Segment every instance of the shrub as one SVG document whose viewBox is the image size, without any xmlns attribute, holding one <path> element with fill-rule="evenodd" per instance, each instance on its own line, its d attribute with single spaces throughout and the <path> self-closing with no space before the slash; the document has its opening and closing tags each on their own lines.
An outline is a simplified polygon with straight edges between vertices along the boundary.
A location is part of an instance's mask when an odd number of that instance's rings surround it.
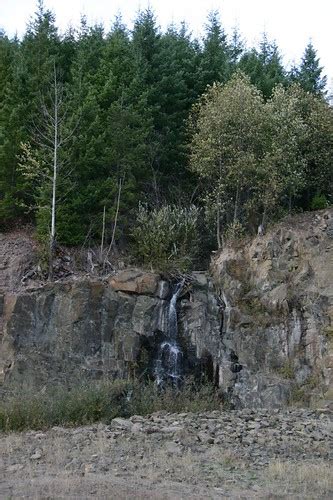
<svg viewBox="0 0 333 500">
<path fill-rule="evenodd" d="M 161 270 L 176 270 L 185 271 L 190 269 L 195 259 L 198 249 L 198 223 L 199 209 L 194 206 L 187 208 L 181 208 L 174 206 L 166 205 L 160 208 L 149 210 L 147 206 L 140 205 L 138 213 L 135 227 L 133 231 L 134 247 L 134 252 L 138 259 L 145 265 Z"/>
<path fill-rule="evenodd" d="M 316 194 L 313 198 L 310 205 L 311 210 L 318 210 L 327 208 L 329 204 L 327 199 L 325 195 L 323 194 Z"/>
<path fill-rule="evenodd" d="M 128 417 L 135 414 L 144 415 L 163 410 L 170 412 L 197 411 L 208 411 L 220 408 L 220 400 L 213 386 L 208 384 L 197 385 L 192 381 L 185 382 L 181 390 L 176 390 L 170 387 L 163 391 L 159 390 L 153 382 L 143 383 L 118 380 L 103 382 L 93 382 L 87 385 L 77 387 L 71 390 L 59 389 L 48 390 L 43 394 L 16 393 L 0 404 L 0 431 L 21 431 L 25 429 L 44 429 L 58 425 L 65 426 L 75 426 L 88 424 L 99 421 L 107 423 L 116 417 Z"/>
</svg>

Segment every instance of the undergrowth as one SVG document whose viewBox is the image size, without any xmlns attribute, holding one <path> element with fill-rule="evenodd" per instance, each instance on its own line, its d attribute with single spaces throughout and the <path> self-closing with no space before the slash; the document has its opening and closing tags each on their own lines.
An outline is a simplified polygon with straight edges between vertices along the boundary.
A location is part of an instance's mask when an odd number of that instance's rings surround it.
<svg viewBox="0 0 333 500">
<path fill-rule="evenodd" d="M 5 432 L 12 431 L 20 431 L 28 429 L 44 429 L 56 426 L 76 426 L 99 422 L 109 423 L 114 417 L 128 417 L 132 415 L 146 415 L 157 411 L 178 412 L 195 412 L 215 410 L 220 408 L 221 402 L 213 386 L 206 384 L 199 386 L 188 380 L 179 391 L 171 387 L 161 391 L 152 382 L 142 383 L 117 380 L 115 381 L 93 382 L 87 385 L 79 386 L 70 390 L 60 389 L 49 389 L 44 394 L 38 393 L 17 392 L 13 394 L 0 404 L 0 430 Z"/>
</svg>

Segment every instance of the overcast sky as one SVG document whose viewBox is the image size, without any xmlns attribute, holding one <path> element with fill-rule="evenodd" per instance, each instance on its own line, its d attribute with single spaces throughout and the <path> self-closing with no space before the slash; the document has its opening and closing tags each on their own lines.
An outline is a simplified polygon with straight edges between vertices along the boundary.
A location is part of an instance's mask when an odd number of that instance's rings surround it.
<svg viewBox="0 0 333 500">
<path fill-rule="evenodd" d="M 143 9 L 149 5 L 154 9 L 159 23 L 163 29 L 171 22 L 186 20 L 195 35 L 200 34 L 208 12 L 213 9 L 220 10 L 221 20 L 228 33 L 236 24 L 250 46 L 256 44 L 262 32 L 266 31 L 270 37 L 276 40 L 284 57 L 285 63 L 298 62 L 307 43 L 311 39 L 318 53 L 325 71 L 329 78 L 330 88 L 333 75 L 333 0 L 170 0 L 45 0 L 46 7 L 54 11 L 56 15 L 57 24 L 63 31 L 69 23 L 77 25 L 81 14 L 85 14 L 91 23 L 102 22 L 108 29 L 115 14 L 120 11 L 123 15 L 124 20 L 130 27 L 138 10 Z M 36 0 L 0 0 L 0 27 L 4 28 L 8 36 L 16 33 L 20 36 L 24 31 L 26 23 L 36 9 Z"/>
</svg>

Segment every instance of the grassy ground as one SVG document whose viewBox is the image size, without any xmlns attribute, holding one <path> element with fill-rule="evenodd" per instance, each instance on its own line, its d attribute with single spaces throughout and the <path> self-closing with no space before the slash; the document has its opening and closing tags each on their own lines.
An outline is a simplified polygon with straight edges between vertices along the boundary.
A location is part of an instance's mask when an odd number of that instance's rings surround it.
<svg viewBox="0 0 333 500">
<path fill-rule="evenodd" d="M 67 426 L 73 426 L 84 425 L 96 422 L 108 423 L 114 417 L 128 417 L 135 414 L 140 415 L 145 415 L 162 410 L 170 412 L 207 411 L 221 408 L 221 403 L 211 384 L 197 386 L 189 380 L 179 391 L 169 387 L 165 391 L 158 390 L 153 383 L 141 383 L 118 380 L 113 382 L 101 382 L 77 387 L 69 391 L 60 388 L 36 393 L 18 392 L 13 394 L 0 404 L 0 431 L 20 431 L 28 429 L 45 429 L 56 425 Z"/>
<path fill-rule="evenodd" d="M 149 499 L 170 500 L 186 498 L 201 499 L 241 498 L 290 499 L 331 499 L 333 492 L 332 466 L 326 461 L 321 459 L 272 459 L 268 465 L 260 468 L 229 444 L 213 445 L 194 442 L 188 446 L 181 446 L 182 437 L 161 436 L 157 433 L 139 433 L 130 434 L 126 432 L 111 433 L 101 423 L 88 428 L 64 429 L 59 427 L 43 432 L 10 433 L 0 436 L 0 498 L 13 499 L 19 498 L 48 499 L 70 498 L 127 499 Z"/>
</svg>

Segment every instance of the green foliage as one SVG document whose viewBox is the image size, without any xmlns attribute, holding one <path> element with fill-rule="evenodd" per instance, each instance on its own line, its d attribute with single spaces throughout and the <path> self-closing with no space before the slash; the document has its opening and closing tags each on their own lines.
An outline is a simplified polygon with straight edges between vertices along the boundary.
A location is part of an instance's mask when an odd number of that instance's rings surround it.
<svg viewBox="0 0 333 500">
<path fill-rule="evenodd" d="M 237 223 L 243 224 L 244 220 L 249 221 L 253 211 L 253 200 L 258 198 L 260 184 L 265 183 L 263 177 L 268 174 L 262 167 L 262 160 L 265 148 L 266 138 L 267 119 L 264 111 L 264 102 L 261 94 L 243 74 L 237 72 L 225 86 L 217 85 L 210 87 L 194 110 L 192 125 L 192 137 L 190 167 L 193 172 L 197 173 L 207 187 L 203 192 L 205 205 L 209 207 L 206 213 L 212 213 L 217 222 L 217 229 L 225 232 L 227 227 L 236 228 Z"/>
<path fill-rule="evenodd" d="M 156 269 L 163 270 L 179 270 L 184 271 L 190 269 L 194 261 L 197 254 L 198 236 L 198 222 L 199 210 L 195 207 L 183 208 L 167 205 L 151 210 L 140 204 L 135 226 L 133 230 L 134 247 L 134 251 L 140 261 L 146 266 L 150 266 Z"/>
<path fill-rule="evenodd" d="M 327 77 L 322 75 L 323 68 L 320 65 L 316 50 L 311 42 L 309 42 L 304 51 L 304 53 L 299 67 L 293 68 L 290 75 L 291 81 L 299 83 L 305 91 L 317 95 L 325 95 L 326 93 L 325 89 L 327 81 Z"/>
<path fill-rule="evenodd" d="M 286 83 L 285 71 L 283 67 L 280 53 L 276 44 L 268 40 L 266 33 L 264 33 L 258 49 L 253 49 L 243 54 L 243 55 L 239 63 L 239 68 L 250 77 L 252 83 L 262 92 L 263 96 L 267 99 L 271 97 L 273 90 L 276 85 Z"/>
<path fill-rule="evenodd" d="M 225 236 L 228 241 L 234 241 L 239 239 L 243 237 L 245 232 L 244 228 L 240 222 L 238 221 L 234 221 L 228 225 L 225 232 Z"/>
<path fill-rule="evenodd" d="M 58 31 L 54 15 L 38 1 L 37 11 L 31 19 L 21 40 L 9 38 L 0 31 L 0 228 L 9 227 L 17 221 L 36 222 L 38 233 L 46 238 L 49 232 L 50 179 L 50 149 L 41 138 L 47 131 L 45 119 L 50 107 L 51 82 L 55 64 L 63 87 L 64 105 L 60 128 L 62 137 L 72 136 L 61 144 L 56 220 L 57 242 L 74 245 L 81 244 L 88 239 L 100 240 L 102 214 L 106 209 L 106 242 L 110 241 L 114 226 L 119 182 L 122 186 L 116 234 L 116 245 L 128 242 L 135 219 L 136 208 L 141 201 L 153 206 L 197 204 L 205 209 L 206 225 L 202 239 L 212 248 L 212 226 L 219 222 L 219 245 L 223 234 L 240 223 L 244 231 L 253 230 L 260 220 L 294 207 L 308 209 L 317 192 L 331 202 L 332 185 L 333 113 L 322 97 L 325 93 L 325 82 L 315 49 L 310 43 L 299 66 L 287 76 L 277 45 L 264 34 L 258 47 L 247 49 L 237 29 L 229 37 L 216 12 L 210 12 L 202 40 L 194 39 L 184 23 L 161 31 L 153 11 L 149 8 L 138 13 L 131 33 L 118 16 L 108 33 L 101 25 L 90 26 L 83 16 L 78 32 L 70 28 L 62 36 Z M 193 105 L 192 130 L 188 130 L 187 124 Z"/>
<path fill-rule="evenodd" d="M 293 380 L 295 377 L 295 370 L 294 363 L 292 359 L 287 359 L 283 365 L 278 369 L 278 372 L 282 377 Z"/>
<path fill-rule="evenodd" d="M 115 417 L 128 417 L 132 415 L 145 415 L 162 410 L 170 412 L 184 412 L 209 411 L 219 409 L 221 403 L 212 385 L 196 385 L 191 381 L 186 382 L 181 390 L 176 390 L 169 388 L 162 392 L 152 383 L 144 383 L 116 380 L 117 381 L 93 382 L 67 390 L 60 388 L 48 389 L 45 394 L 27 392 L 14 394 L 0 403 L 0 430 L 5 432 L 29 429 L 46 429 L 57 425 L 64 426 L 78 426 L 100 421 L 108 423 Z"/>
<path fill-rule="evenodd" d="M 218 11 L 212 11 L 208 16 L 208 22 L 206 26 L 206 31 L 203 43 L 203 49 L 200 60 L 200 76 L 201 92 L 205 91 L 207 85 L 211 85 L 215 82 L 225 83 L 229 78 L 231 70 L 231 59 L 229 49 L 229 45 L 227 41 L 227 37 L 220 21 Z M 235 45 L 235 52 L 234 57 L 236 57 L 237 49 Z"/>
<path fill-rule="evenodd" d="M 323 194 L 316 194 L 311 201 L 310 208 L 312 210 L 319 210 L 327 208 L 329 205 L 328 201 L 325 195 Z"/>
<path fill-rule="evenodd" d="M 207 220 L 215 220 L 218 245 L 222 244 L 223 235 L 227 238 L 233 238 L 241 226 L 243 231 L 255 231 L 257 227 L 281 212 L 310 203 L 304 200 L 316 187 L 326 197 L 330 196 L 333 172 L 330 159 L 327 155 L 333 152 L 332 136 L 333 132 L 332 110 L 321 98 L 305 92 L 298 84 L 285 88 L 281 85 L 275 86 L 271 98 L 265 102 L 260 92 L 242 73 L 236 72 L 226 85 L 211 86 L 193 109 L 190 130 L 192 134 L 190 168 L 203 180 L 202 199 L 206 207 Z"/>
</svg>

